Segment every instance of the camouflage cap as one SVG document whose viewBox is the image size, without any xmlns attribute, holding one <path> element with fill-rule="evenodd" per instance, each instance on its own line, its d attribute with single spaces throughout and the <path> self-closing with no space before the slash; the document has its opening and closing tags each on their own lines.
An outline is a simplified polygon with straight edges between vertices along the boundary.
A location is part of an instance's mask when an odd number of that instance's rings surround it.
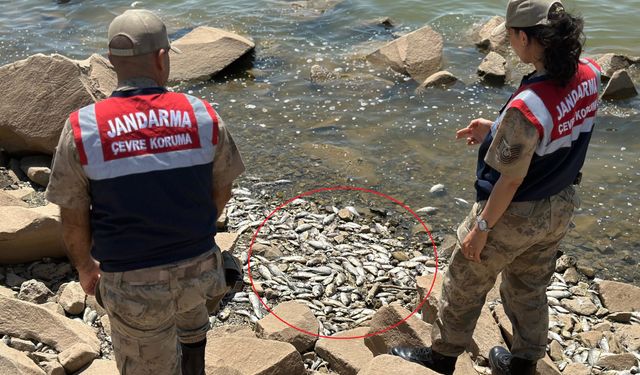
<svg viewBox="0 0 640 375">
<path fill-rule="evenodd" d="M 162 20 L 151 11 L 142 9 L 136 9 L 134 10 L 128 10 L 118 16 L 111 22 L 108 32 L 109 50 L 112 55 L 117 56 L 137 56 L 153 52 L 162 49 L 170 49 L 179 54 L 179 50 L 171 46 L 168 37 L 166 27 Z M 111 43 L 114 38 L 119 36 L 127 38 L 132 44 L 132 48 L 124 49 L 111 47 Z"/>
</svg>

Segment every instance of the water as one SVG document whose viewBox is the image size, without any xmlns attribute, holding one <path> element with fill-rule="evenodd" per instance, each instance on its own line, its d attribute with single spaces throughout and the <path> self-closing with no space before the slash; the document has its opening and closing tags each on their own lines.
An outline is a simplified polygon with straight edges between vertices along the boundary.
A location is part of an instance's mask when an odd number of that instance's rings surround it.
<svg viewBox="0 0 640 375">
<path fill-rule="evenodd" d="M 415 209 L 425 206 L 438 206 L 441 212 L 425 218 L 436 232 L 451 232 L 469 209 L 455 202 L 453 198 L 474 199 L 473 180 L 476 150 L 454 141 L 454 132 L 476 117 L 493 118 L 513 89 L 513 83 L 503 88 L 486 87 L 477 82 L 476 69 L 483 56 L 468 40 L 469 27 L 503 11 L 505 1 L 440 1 L 326 0 L 298 1 L 254 0 L 190 1 L 180 3 L 168 1 L 142 1 L 135 4 L 158 12 L 168 25 L 173 39 L 202 24 L 224 28 L 252 37 L 257 45 L 254 66 L 249 71 L 205 83 L 176 87 L 211 100 L 229 125 L 244 156 L 249 175 L 270 179 L 289 178 L 296 183 L 284 196 L 309 189 L 338 184 L 348 184 L 377 189 L 404 201 Z M 639 189 L 640 98 L 603 105 L 591 145 L 581 188 L 582 208 L 576 218 L 577 228 L 569 235 L 562 248 L 598 269 L 600 277 L 615 278 L 640 284 L 637 261 L 640 244 L 638 201 Z M 107 25 L 114 16 L 131 7 L 129 1 L 71 1 L 65 5 L 51 1 L 28 0 L 17 2 L 0 1 L 0 65 L 38 53 L 59 53 L 81 59 L 94 52 L 104 53 Z M 417 83 L 367 64 L 362 57 L 376 46 L 428 23 L 445 36 L 445 67 L 463 81 L 447 90 L 433 89 L 420 96 L 414 93 Z M 636 29 L 639 0 L 615 2 L 587 0 L 565 2 L 570 10 L 576 10 L 586 18 L 587 54 L 614 52 L 640 56 L 640 32 Z M 319 85 L 309 82 L 309 70 L 314 63 L 336 70 L 343 76 L 337 81 Z M 427 191 L 436 183 L 446 184 L 448 195 L 434 198 Z M 396 26 L 390 30 L 376 25 L 375 18 L 389 16 Z M 636 68 L 631 73 L 638 82 L 640 74 Z"/>
</svg>

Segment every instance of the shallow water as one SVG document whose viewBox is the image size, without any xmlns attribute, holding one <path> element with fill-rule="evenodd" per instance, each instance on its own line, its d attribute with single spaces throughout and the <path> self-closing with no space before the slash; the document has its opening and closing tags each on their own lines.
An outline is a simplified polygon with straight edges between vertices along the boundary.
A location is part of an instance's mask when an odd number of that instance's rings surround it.
<svg viewBox="0 0 640 375">
<path fill-rule="evenodd" d="M 439 207 L 440 213 L 425 217 L 434 231 L 451 232 L 469 209 L 453 199 L 474 200 L 473 181 L 476 150 L 454 141 L 454 131 L 478 116 L 492 118 L 514 88 L 512 83 L 503 88 L 487 87 L 478 82 L 475 71 L 484 55 L 475 49 L 467 36 L 470 26 L 502 12 L 505 1 L 452 1 L 316 0 L 304 2 L 257 0 L 190 1 L 142 1 L 135 4 L 160 12 L 175 39 L 199 24 L 229 29 L 253 38 L 257 44 L 254 66 L 246 73 L 205 83 L 179 87 L 211 100 L 229 125 L 244 155 L 249 175 L 270 179 L 290 178 L 295 183 L 284 195 L 328 185 L 349 184 L 377 189 L 406 202 L 415 209 L 425 206 Z M 581 191 L 583 206 L 576 218 L 577 227 L 563 244 L 564 250 L 594 265 L 602 276 L 640 283 L 637 261 L 640 244 L 638 201 L 640 122 L 640 99 L 604 104 L 585 167 Z M 59 53 L 81 59 L 94 52 L 104 53 L 107 25 L 113 17 L 131 6 L 130 1 L 71 1 L 67 4 L 29 0 L 18 2 L 0 1 L 0 65 L 38 53 Z M 433 89 L 420 96 L 415 94 L 416 83 L 367 64 L 361 57 L 395 35 L 429 24 L 445 36 L 445 67 L 463 81 L 447 90 Z M 586 18 L 587 54 L 614 52 L 640 56 L 640 33 L 637 29 L 638 0 L 617 2 L 587 0 L 566 2 L 569 9 L 575 9 Z M 309 82 L 309 70 L 314 63 L 340 71 L 342 79 L 320 85 Z M 446 184 L 448 195 L 432 198 L 428 188 L 437 183 Z M 396 26 L 390 30 L 376 25 L 374 19 L 388 15 Z M 632 72 L 637 81 L 640 75 L 637 69 Z"/>
</svg>

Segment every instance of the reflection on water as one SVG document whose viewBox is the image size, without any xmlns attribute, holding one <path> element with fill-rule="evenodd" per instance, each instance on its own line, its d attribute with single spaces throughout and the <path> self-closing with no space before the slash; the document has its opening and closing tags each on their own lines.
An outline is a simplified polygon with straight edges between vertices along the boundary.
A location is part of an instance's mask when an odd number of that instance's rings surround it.
<svg viewBox="0 0 640 375">
<path fill-rule="evenodd" d="M 473 24 L 503 12 L 504 1 L 452 1 L 320 0 L 298 1 L 277 0 L 163 1 L 134 2 L 159 12 L 169 26 L 172 37 L 177 38 L 199 24 L 220 27 L 253 37 L 257 44 L 255 65 L 249 72 L 205 83 L 180 87 L 213 102 L 231 128 L 246 159 L 249 174 L 268 179 L 288 178 L 297 182 L 290 193 L 320 186 L 346 183 L 375 188 L 407 202 L 412 207 L 436 206 L 441 211 L 426 218 L 435 231 L 450 232 L 468 211 L 453 198 L 474 199 L 473 182 L 476 150 L 454 140 L 454 132 L 475 117 L 493 118 L 514 87 L 490 88 L 477 82 L 476 69 L 483 57 L 470 43 L 467 31 Z M 563 244 L 564 249 L 598 268 L 602 277 L 615 277 L 640 284 L 640 275 L 636 261 L 640 244 L 638 198 L 640 123 L 640 98 L 604 106 L 592 142 L 581 188 L 582 208 L 576 218 L 577 227 Z M 0 16 L 0 64 L 4 64 L 37 53 L 61 53 L 79 59 L 104 48 L 107 25 L 113 17 L 131 6 L 131 1 L 70 1 L 66 4 L 29 0 L 3 4 Z M 401 76 L 369 66 L 362 57 L 378 45 L 428 23 L 445 36 L 445 68 L 460 78 L 461 82 L 448 89 L 430 89 L 420 95 L 415 94 L 416 83 Z M 640 56 L 634 2 L 610 2 L 587 0 L 579 2 L 579 12 L 587 18 L 588 54 L 616 51 Z M 309 70 L 316 63 L 341 76 L 338 80 L 316 85 L 309 80 Z M 448 194 L 434 198 L 427 190 L 436 183 L 446 184 Z M 390 29 L 375 22 L 381 17 L 390 17 L 396 27 Z M 565 1 L 570 9 L 578 6 L 577 1 Z M 636 68 L 632 74 L 637 80 L 640 74 Z M 605 3 L 607 12 L 600 10 Z"/>
</svg>

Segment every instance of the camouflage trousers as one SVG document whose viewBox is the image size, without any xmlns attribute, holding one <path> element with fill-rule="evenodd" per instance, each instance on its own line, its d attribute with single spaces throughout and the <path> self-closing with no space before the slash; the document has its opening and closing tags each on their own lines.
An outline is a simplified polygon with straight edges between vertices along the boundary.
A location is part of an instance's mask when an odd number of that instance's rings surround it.
<svg viewBox="0 0 640 375">
<path fill-rule="evenodd" d="M 149 374 L 154 375 L 180 375 L 180 366 L 179 343 L 187 344 L 203 341 L 210 326 L 208 313 L 205 303 L 207 299 L 222 293 L 226 285 L 222 268 L 220 251 L 217 247 L 203 255 L 172 264 L 124 272 L 102 272 L 98 292 L 109 317 L 112 328 L 111 336 L 118 370 L 123 375 Z"/>
<path fill-rule="evenodd" d="M 569 229 L 574 209 L 580 205 L 574 188 L 570 186 L 558 194 L 542 200 L 526 202 L 512 202 L 504 214 L 489 234 L 487 243 L 481 254 L 481 264 L 466 259 L 460 250 L 460 245 L 475 224 L 476 216 L 481 213 L 487 201 L 477 202 L 458 229 L 458 245 L 452 255 L 449 267 L 445 274 L 437 318 L 432 329 L 432 346 L 435 351 L 448 356 L 458 356 L 468 347 L 487 294 L 494 285 L 498 275 L 502 272 L 500 292 L 505 311 L 513 326 L 513 340 L 510 351 L 516 356 L 531 360 L 537 360 L 544 357 L 546 350 L 548 326 L 548 312 L 546 289 L 555 270 L 555 262 L 558 245 Z M 487 358 L 489 353 L 480 353 Z"/>
</svg>

